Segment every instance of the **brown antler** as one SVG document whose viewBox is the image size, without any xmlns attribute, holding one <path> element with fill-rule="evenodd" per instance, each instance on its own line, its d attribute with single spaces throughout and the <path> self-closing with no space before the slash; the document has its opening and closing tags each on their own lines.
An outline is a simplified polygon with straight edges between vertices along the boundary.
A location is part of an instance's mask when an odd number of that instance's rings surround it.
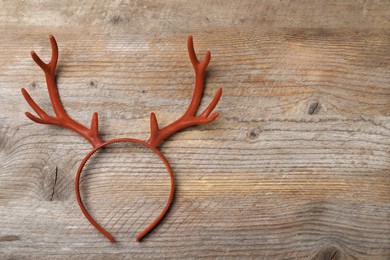
<svg viewBox="0 0 390 260">
<path fill-rule="evenodd" d="M 66 112 L 61 102 L 57 88 L 55 71 L 58 59 L 58 47 L 54 36 L 50 35 L 50 40 L 52 51 L 52 56 L 51 60 L 48 64 L 44 63 L 34 51 L 31 52 L 31 56 L 40 68 L 44 71 L 51 103 L 56 117 L 50 116 L 38 106 L 25 89 L 22 87 L 22 93 L 24 97 L 33 110 L 37 113 L 39 117 L 37 117 L 28 112 L 25 113 L 28 118 L 35 122 L 43 124 L 49 124 L 61 126 L 69 129 L 81 135 L 91 143 L 94 148 L 103 142 L 98 132 L 98 114 L 94 112 L 92 119 L 90 128 L 87 128 L 71 118 Z"/>
<path fill-rule="evenodd" d="M 208 65 L 211 58 L 211 54 L 208 50 L 201 64 L 196 55 L 193 44 L 193 39 L 191 35 L 189 35 L 187 41 L 187 45 L 189 56 L 195 72 L 195 87 L 191 101 L 184 115 L 169 125 L 159 130 L 156 115 L 152 112 L 150 116 L 150 120 L 151 134 L 149 140 L 147 141 L 151 146 L 156 147 L 164 140 L 176 132 L 180 131 L 180 130 L 191 126 L 205 124 L 214 121 L 219 114 L 216 112 L 211 115 L 211 113 L 218 103 L 222 93 L 222 89 L 220 87 L 211 102 L 205 110 L 200 115 L 196 116 L 196 113 L 199 107 L 204 89 L 205 73 Z"/>
</svg>

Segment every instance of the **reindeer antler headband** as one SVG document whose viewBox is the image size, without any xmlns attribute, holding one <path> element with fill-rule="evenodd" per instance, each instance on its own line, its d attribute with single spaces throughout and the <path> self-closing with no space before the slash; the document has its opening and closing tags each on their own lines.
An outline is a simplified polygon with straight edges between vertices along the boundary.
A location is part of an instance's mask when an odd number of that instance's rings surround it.
<svg viewBox="0 0 390 260">
<path fill-rule="evenodd" d="M 170 164 L 158 148 L 159 144 L 178 131 L 191 126 L 210 123 L 217 118 L 218 112 L 211 114 L 219 101 L 223 90 L 220 87 L 213 99 L 206 109 L 198 116 L 196 114 L 200 104 L 203 93 L 206 69 L 212 56 L 208 50 L 202 62 L 198 60 L 194 50 L 192 36 L 188 36 L 187 45 L 189 56 L 195 72 L 195 87 L 191 101 L 185 113 L 180 118 L 163 128 L 159 127 L 154 113 L 150 113 L 150 125 L 151 131 L 150 138 L 146 142 L 141 140 L 130 138 L 122 138 L 103 141 L 98 132 L 98 114 L 95 112 L 92 117 L 91 124 L 89 128 L 72 119 L 66 112 L 61 102 L 56 84 L 56 78 L 55 71 L 58 59 L 58 47 L 55 38 L 51 35 L 50 40 L 52 51 L 52 57 L 50 63 L 44 63 L 33 50 L 30 55 L 40 68 L 44 71 L 51 103 L 56 116 L 50 116 L 38 106 L 25 89 L 22 87 L 22 93 L 24 97 L 33 110 L 38 114 L 38 117 L 26 112 L 26 116 L 33 121 L 42 124 L 48 124 L 55 125 L 67 128 L 79 134 L 89 141 L 93 147 L 91 151 L 85 156 L 80 165 L 77 172 L 75 182 L 75 191 L 77 200 L 80 207 L 85 216 L 96 229 L 112 242 L 115 242 L 114 238 L 91 217 L 84 205 L 80 195 L 79 184 L 82 171 L 89 158 L 96 152 L 104 147 L 114 143 L 126 142 L 139 144 L 153 151 L 163 161 L 170 176 L 171 184 L 169 198 L 163 210 L 155 220 L 143 231 L 137 236 L 136 240 L 139 241 L 155 227 L 162 219 L 168 210 L 173 200 L 174 188 L 174 176 Z"/>
</svg>

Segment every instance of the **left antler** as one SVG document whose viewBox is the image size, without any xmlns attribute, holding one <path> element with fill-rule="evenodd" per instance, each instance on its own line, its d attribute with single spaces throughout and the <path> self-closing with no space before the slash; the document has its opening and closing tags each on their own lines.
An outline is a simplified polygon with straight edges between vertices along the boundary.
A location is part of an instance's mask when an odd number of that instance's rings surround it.
<svg viewBox="0 0 390 260">
<path fill-rule="evenodd" d="M 42 124 L 48 124 L 60 126 L 71 130 L 79 134 L 89 141 L 93 147 L 95 147 L 103 143 L 103 142 L 98 132 L 98 113 L 93 114 L 90 128 L 85 127 L 70 117 L 65 110 L 61 102 L 56 83 L 56 76 L 55 72 L 58 59 L 58 46 L 54 36 L 50 35 L 49 37 L 52 50 L 52 57 L 49 63 L 44 63 L 34 51 L 31 52 L 31 56 L 36 63 L 43 71 L 46 77 L 47 87 L 50 99 L 55 115 L 56 116 L 50 116 L 34 101 L 26 90 L 22 87 L 22 93 L 24 97 L 33 110 L 37 113 L 38 117 L 28 112 L 25 113 L 28 118 L 35 122 Z"/>
<path fill-rule="evenodd" d="M 222 89 L 220 87 L 213 99 L 205 110 L 200 115 L 196 116 L 196 114 L 200 104 L 204 88 L 205 74 L 207 67 L 211 58 L 211 54 L 208 50 L 202 62 L 199 62 L 196 55 L 193 44 L 193 39 L 191 35 L 189 35 L 187 41 L 187 45 L 189 56 L 195 72 L 195 87 L 191 101 L 184 115 L 172 123 L 163 128 L 160 129 L 158 125 L 156 115 L 152 112 L 150 116 L 150 120 L 151 134 L 149 140 L 147 141 L 151 146 L 156 147 L 163 141 L 173 134 L 185 128 L 196 125 L 206 124 L 215 120 L 219 114 L 216 112 L 212 114 L 211 113 L 218 103 L 222 93 Z"/>
</svg>

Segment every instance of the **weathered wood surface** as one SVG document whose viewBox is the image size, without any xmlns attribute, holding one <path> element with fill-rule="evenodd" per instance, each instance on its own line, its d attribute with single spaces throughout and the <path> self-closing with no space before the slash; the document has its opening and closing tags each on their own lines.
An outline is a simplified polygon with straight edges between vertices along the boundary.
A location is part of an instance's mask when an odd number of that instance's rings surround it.
<svg viewBox="0 0 390 260">
<path fill-rule="evenodd" d="M 93 259 L 149 258 L 185 258 L 344 259 L 390 259 L 390 240 L 390 5 L 388 1 L 259 1 L 185 2 L 179 1 L 135 1 L 128 3 L 117 1 L 49 1 L 45 3 L 2 1 L 0 7 L 0 259 L 36 258 Z M 104 138 L 129 137 L 147 139 L 149 132 L 149 113 L 155 110 L 162 126 L 181 116 L 189 101 L 193 85 L 193 72 L 186 52 L 185 39 L 188 33 L 193 33 L 197 52 L 201 57 L 208 48 L 212 52 L 203 107 L 221 85 L 225 91 L 217 109 L 222 115 L 211 124 L 186 130 L 175 135 L 162 146 L 162 150 L 172 164 L 177 182 L 175 201 L 166 218 L 142 243 L 134 242 L 135 236 L 154 218 L 168 197 L 169 179 L 160 161 L 146 150 L 135 146 L 115 146 L 95 156 L 82 178 L 82 194 L 93 216 L 119 240 L 112 245 L 88 223 L 78 208 L 73 192 L 74 176 L 79 163 L 90 148 L 87 142 L 67 130 L 34 124 L 22 114 L 31 110 L 24 101 L 19 90 L 24 85 L 41 107 L 51 111 L 42 73 L 28 55 L 33 48 L 42 58 L 48 59 L 50 52 L 47 36 L 50 32 L 56 36 L 60 49 L 58 84 L 64 105 L 72 116 L 88 125 L 93 111 L 100 113 L 100 128 Z"/>
</svg>

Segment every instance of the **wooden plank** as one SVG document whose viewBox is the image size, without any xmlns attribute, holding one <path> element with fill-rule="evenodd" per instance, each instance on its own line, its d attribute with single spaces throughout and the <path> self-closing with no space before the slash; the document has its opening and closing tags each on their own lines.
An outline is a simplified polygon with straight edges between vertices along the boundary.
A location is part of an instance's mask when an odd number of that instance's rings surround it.
<svg viewBox="0 0 390 260">
<path fill-rule="evenodd" d="M 281 1 L 269 1 L 265 0 L 253 1 L 248 0 L 238 1 L 188 1 L 172 0 L 168 1 L 160 0 L 150 1 L 146 0 L 130 1 L 105 1 L 91 0 L 80 2 L 76 0 L 65 1 L 61 2 L 51 0 L 44 3 L 39 3 L 28 1 L 19 1 L 15 3 L 10 3 L 6 1 L 0 3 L 0 24 L 9 27 L 55 27 L 82 28 L 109 33 L 114 33 L 118 32 L 123 34 L 136 33 L 147 34 L 174 33 L 180 31 L 188 32 L 199 29 L 204 30 L 215 28 L 226 27 L 240 28 L 244 27 L 285 28 L 323 28 L 388 29 L 390 25 L 388 12 L 390 5 L 388 0 L 351 0 L 333 1 L 319 0 L 314 3 L 310 0 L 295 1 L 291 0 Z"/>
<path fill-rule="evenodd" d="M 123 259 L 128 258 L 207 258 L 386 259 L 390 253 L 390 105 L 390 49 L 389 20 L 384 16 L 390 7 L 386 1 L 370 1 L 354 4 L 350 1 L 331 3 L 320 1 L 315 5 L 290 1 L 268 4 L 241 2 L 184 5 L 180 2 L 135 2 L 131 4 L 88 1 L 79 6 L 49 1 L 45 7 L 32 3 L 1 4 L 0 79 L 0 247 L 1 258 Z M 18 91 L 23 85 L 44 109 L 51 111 L 43 75 L 27 54 L 32 48 L 45 60 L 50 54 L 47 33 L 55 33 L 60 49 L 58 76 L 59 91 L 66 109 L 75 118 L 88 125 L 93 112 L 99 112 L 101 132 L 105 140 L 117 137 L 149 138 L 149 112 L 155 111 L 162 126 L 181 116 L 189 101 L 193 86 L 193 72 L 186 52 L 185 39 L 188 32 L 193 34 L 197 52 L 201 57 L 208 48 L 212 53 L 203 105 L 207 105 L 218 87 L 224 87 L 223 97 L 217 109 L 222 115 L 211 124 L 185 130 L 172 137 L 161 148 L 172 165 L 177 183 L 175 201 L 166 218 L 142 243 L 135 242 L 135 236 L 158 214 L 167 198 L 170 181 L 161 162 L 146 149 L 136 146 L 114 146 L 93 158 L 82 178 L 82 194 L 92 215 L 118 239 L 117 244 L 111 244 L 90 225 L 79 210 L 73 193 L 74 175 L 81 160 L 90 148 L 87 142 L 67 130 L 34 124 L 24 117 L 22 111 L 31 111 Z M 195 19 L 207 14 L 208 20 L 194 24 Z M 50 26 L 47 19 L 50 12 L 56 18 Z M 120 12 L 118 22 L 107 17 Z M 241 16 L 247 18 L 241 23 L 235 23 Z M 184 10 L 181 17 L 176 10 Z"/>
</svg>

